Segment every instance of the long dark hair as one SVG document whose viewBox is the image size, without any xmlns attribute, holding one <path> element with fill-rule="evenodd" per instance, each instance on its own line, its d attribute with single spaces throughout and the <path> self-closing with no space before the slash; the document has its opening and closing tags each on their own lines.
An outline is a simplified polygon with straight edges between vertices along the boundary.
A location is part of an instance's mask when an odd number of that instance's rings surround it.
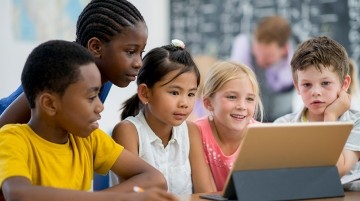
<svg viewBox="0 0 360 201">
<path fill-rule="evenodd" d="M 183 48 L 172 45 L 168 45 L 152 49 L 149 53 L 146 54 L 143 61 L 143 65 L 139 72 L 137 79 L 137 84 L 138 86 L 143 83 L 147 85 L 147 87 L 151 88 L 159 81 L 165 76 L 169 73 L 175 70 L 180 70 L 178 74 L 173 77 L 169 82 L 175 79 L 179 76 L 184 73 L 194 71 L 197 77 L 197 86 L 200 82 L 200 73 L 189 52 Z M 129 116 L 136 116 L 142 108 L 143 106 L 137 94 L 134 94 L 132 97 L 125 101 L 122 108 L 121 119 L 122 120 Z"/>
</svg>

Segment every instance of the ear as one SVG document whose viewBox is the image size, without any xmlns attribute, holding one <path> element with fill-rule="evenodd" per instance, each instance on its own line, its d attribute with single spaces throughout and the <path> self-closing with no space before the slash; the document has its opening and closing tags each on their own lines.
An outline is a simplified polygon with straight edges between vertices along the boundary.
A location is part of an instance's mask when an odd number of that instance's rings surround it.
<svg viewBox="0 0 360 201">
<path fill-rule="evenodd" d="M 101 58 L 102 52 L 102 43 L 97 37 L 93 37 L 91 38 L 90 38 L 87 44 L 87 47 L 92 54 L 93 54 L 95 58 Z"/>
<path fill-rule="evenodd" d="M 210 98 L 204 98 L 203 101 L 204 107 L 209 111 L 213 111 L 214 109 L 211 102 Z"/>
<path fill-rule="evenodd" d="M 351 82 L 351 78 L 350 75 L 346 75 L 344 80 L 343 83 L 342 90 L 343 90 L 347 91 L 350 86 Z"/>
<path fill-rule="evenodd" d="M 145 104 L 149 102 L 150 92 L 150 91 L 146 84 L 143 83 L 139 85 L 137 91 L 138 96 L 140 100 L 143 104 Z"/>
<path fill-rule="evenodd" d="M 39 102 L 38 105 L 42 110 L 44 112 L 48 115 L 50 116 L 54 116 L 57 112 L 58 107 L 57 102 L 58 97 L 57 97 L 50 93 L 46 92 L 44 93 L 42 93 L 38 98 Z"/>
<path fill-rule="evenodd" d="M 297 94 L 301 95 L 300 94 L 299 89 L 298 87 L 299 87 L 296 81 L 294 79 L 293 84 L 297 92 Z"/>
<path fill-rule="evenodd" d="M 283 56 L 288 55 L 289 51 L 289 46 L 290 46 L 288 42 L 283 48 Z"/>
</svg>

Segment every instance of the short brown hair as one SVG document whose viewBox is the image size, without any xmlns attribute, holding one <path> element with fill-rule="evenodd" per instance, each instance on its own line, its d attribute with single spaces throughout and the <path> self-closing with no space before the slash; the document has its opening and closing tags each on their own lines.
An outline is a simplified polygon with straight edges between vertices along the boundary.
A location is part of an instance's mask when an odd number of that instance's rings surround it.
<svg viewBox="0 0 360 201">
<path fill-rule="evenodd" d="M 296 83 L 297 79 L 297 73 L 295 72 L 305 70 L 309 66 L 314 66 L 320 73 L 323 68 L 333 68 L 332 70 L 338 74 L 341 83 L 342 85 L 346 75 L 348 75 L 349 71 L 348 55 L 344 47 L 340 44 L 334 40 L 326 36 L 320 36 L 308 40 L 300 44 L 295 52 L 291 61 L 291 66 L 292 70 L 293 78 Z"/>
<path fill-rule="evenodd" d="M 291 27 L 288 22 L 287 20 L 280 16 L 270 16 L 264 18 L 260 20 L 254 33 L 254 36 L 257 41 L 261 43 L 265 43 L 268 44 L 272 42 L 276 42 L 280 47 L 284 47 L 287 43 L 288 42 L 291 35 Z"/>
</svg>

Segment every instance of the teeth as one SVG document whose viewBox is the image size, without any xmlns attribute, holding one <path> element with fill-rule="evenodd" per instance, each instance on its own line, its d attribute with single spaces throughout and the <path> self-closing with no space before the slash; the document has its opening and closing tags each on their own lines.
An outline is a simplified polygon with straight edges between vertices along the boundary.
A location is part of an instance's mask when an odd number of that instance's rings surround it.
<svg viewBox="0 0 360 201">
<path fill-rule="evenodd" d="M 247 116 L 241 115 L 230 115 L 233 117 L 242 119 L 246 117 Z"/>
</svg>

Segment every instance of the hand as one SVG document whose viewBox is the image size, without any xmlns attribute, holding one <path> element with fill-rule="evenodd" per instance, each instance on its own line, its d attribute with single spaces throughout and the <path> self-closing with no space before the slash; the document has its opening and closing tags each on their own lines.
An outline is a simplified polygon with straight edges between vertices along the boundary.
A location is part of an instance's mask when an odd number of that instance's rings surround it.
<svg viewBox="0 0 360 201">
<path fill-rule="evenodd" d="M 133 200 L 150 201 L 177 201 L 179 200 L 176 196 L 161 189 L 157 188 L 152 188 L 147 190 L 146 190 L 143 192 L 135 193 L 131 193 L 131 199 L 128 200 Z"/>
<path fill-rule="evenodd" d="M 327 107 L 324 112 L 324 121 L 337 121 L 337 120 L 342 114 L 348 110 L 349 110 L 351 103 L 351 95 L 346 92 L 347 91 L 341 90 L 339 94 L 337 99 L 329 105 Z"/>
</svg>

